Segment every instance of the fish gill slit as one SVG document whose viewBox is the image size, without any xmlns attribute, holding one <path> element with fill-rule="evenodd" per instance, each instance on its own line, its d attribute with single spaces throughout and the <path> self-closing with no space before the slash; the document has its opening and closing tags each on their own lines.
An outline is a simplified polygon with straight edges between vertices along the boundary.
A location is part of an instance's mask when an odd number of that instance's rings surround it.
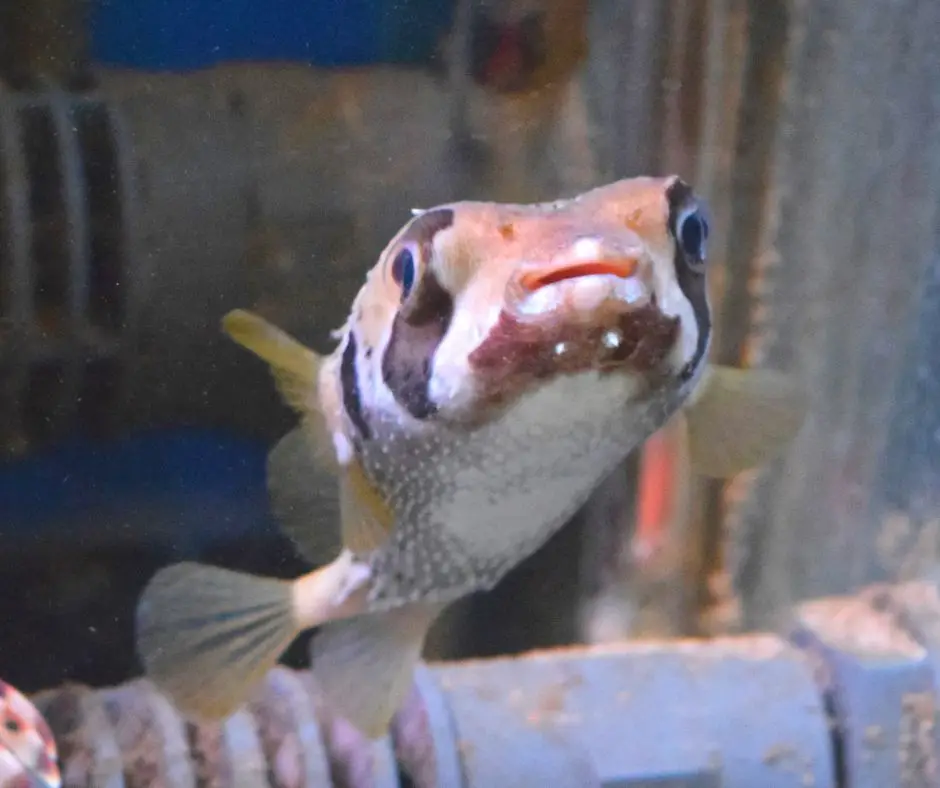
<svg viewBox="0 0 940 788">
<path fill-rule="evenodd" d="M 368 440 L 371 436 L 371 428 L 364 414 L 359 383 L 358 364 L 358 346 L 354 331 L 348 333 L 346 348 L 343 353 L 340 372 L 343 406 L 352 424 L 363 440 Z"/>
</svg>

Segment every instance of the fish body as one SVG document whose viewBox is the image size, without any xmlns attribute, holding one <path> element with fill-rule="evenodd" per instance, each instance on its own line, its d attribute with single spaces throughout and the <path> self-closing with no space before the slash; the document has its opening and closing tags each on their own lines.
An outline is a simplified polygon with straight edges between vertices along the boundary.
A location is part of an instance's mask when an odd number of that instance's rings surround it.
<svg viewBox="0 0 940 788">
<path fill-rule="evenodd" d="M 291 583 L 189 564 L 163 569 L 149 585 L 138 609 L 138 647 L 148 672 L 183 709 L 206 717 L 231 712 L 301 629 L 323 624 L 312 645 L 313 672 L 344 714 L 370 736 L 380 735 L 406 691 L 428 627 L 447 604 L 469 593 L 490 588 L 564 524 L 612 469 L 679 410 L 687 413 L 689 456 L 698 472 L 725 476 L 756 463 L 794 434 L 802 419 L 802 400 L 782 375 L 709 367 L 711 321 L 706 282 L 708 224 L 704 207 L 688 185 L 674 177 L 621 180 L 570 199 L 532 205 L 458 202 L 416 212 L 387 246 L 355 299 L 332 356 L 321 358 L 257 316 L 235 311 L 223 323 L 230 336 L 268 362 L 284 399 L 301 415 L 301 424 L 274 448 L 267 464 L 272 505 L 286 531 L 318 570 Z"/>
<path fill-rule="evenodd" d="M 400 301 L 393 281 L 391 298 L 377 282 L 361 292 L 336 353 L 320 374 L 327 401 L 343 403 L 333 415 L 333 434 L 352 451 L 394 516 L 395 526 L 386 542 L 363 558 L 373 569 L 367 609 L 380 611 L 418 600 L 444 602 L 493 586 L 516 564 L 540 546 L 584 502 L 601 478 L 677 409 L 699 381 L 710 334 L 704 290 L 695 279 L 691 296 L 702 301 L 700 326 L 693 303 L 672 271 L 676 263 L 668 234 L 669 199 L 663 182 L 639 179 L 612 184 L 575 199 L 533 206 L 462 202 L 425 211 L 406 226 L 383 253 L 386 260 L 413 249 L 413 257 L 439 255 L 451 266 L 423 272 L 425 293 L 415 292 L 413 308 L 427 311 L 415 321 L 383 311 Z M 698 209 L 691 193 L 677 181 L 675 202 L 692 215 Z M 534 288 L 530 280 L 542 275 L 559 279 Z M 670 270 L 662 275 L 654 261 L 663 260 Z M 631 274 L 618 277 L 617 265 Z"/>
<path fill-rule="evenodd" d="M 388 542 L 366 558 L 373 572 L 367 608 L 377 611 L 416 601 L 446 602 L 475 591 L 491 589 L 507 572 L 536 549 L 577 511 L 600 481 L 681 402 L 679 391 L 662 390 L 657 397 L 639 392 L 628 378 L 581 372 L 542 388 L 508 410 L 504 417 L 475 431 L 470 440 L 453 430 L 442 430 L 443 444 L 434 444 L 421 465 L 423 494 L 399 501 L 392 492 L 391 502 L 396 514 L 396 527 Z M 386 475 L 387 464 L 365 454 L 365 469 L 394 490 L 407 490 L 395 468 Z M 426 446 L 408 441 L 392 445 L 419 454 Z M 454 454 L 447 454 L 448 441 L 456 441 Z M 501 468 L 499 473 L 488 472 L 487 468 Z"/>
</svg>

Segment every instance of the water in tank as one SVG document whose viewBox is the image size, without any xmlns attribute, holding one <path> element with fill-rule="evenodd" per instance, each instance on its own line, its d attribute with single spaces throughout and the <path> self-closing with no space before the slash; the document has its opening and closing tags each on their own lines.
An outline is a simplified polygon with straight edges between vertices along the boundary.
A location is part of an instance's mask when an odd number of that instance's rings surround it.
<svg viewBox="0 0 940 788">
<path fill-rule="evenodd" d="M 492 508 L 518 524 L 552 510 L 565 525 L 542 531 L 508 564 L 452 560 L 482 585 L 437 616 L 423 645 L 428 660 L 517 654 L 533 648 L 670 636 L 708 636 L 770 629 L 801 599 L 856 591 L 870 583 L 933 576 L 940 536 L 940 364 L 934 351 L 940 290 L 940 97 L 935 88 L 940 10 L 925 2 L 732 3 L 683 0 L 349 0 L 255 3 L 240 0 L 15 0 L 0 10 L 0 608 L 0 678 L 30 696 L 64 686 L 121 687 L 144 673 L 134 632 L 140 595 L 157 571 L 185 560 L 287 581 L 311 571 L 311 553 L 351 543 L 339 526 L 345 481 L 323 496 L 319 475 L 297 486 L 326 523 L 320 536 L 296 538 L 298 517 L 272 501 L 269 454 L 305 410 L 292 379 L 232 340 L 222 318 L 245 309 L 283 332 L 270 354 L 307 360 L 332 352 L 347 320 L 363 321 L 358 365 L 336 355 L 331 397 L 362 440 L 362 385 L 386 386 L 397 362 L 409 399 L 400 411 L 417 432 L 469 398 L 467 348 L 497 324 L 465 316 L 511 297 L 466 288 L 467 271 L 511 254 L 514 266 L 551 270 L 512 280 L 545 292 L 578 276 L 627 277 L 674 249 L 704 249 L 663 213 L 660 238 L 647 220 L 668 197 L 651 197 L 617 220 L 643 252 L 604 252 L 607 203 L 554 203 L 624 179 L 678 177 L 692 188 L 706 218 L 710 365 L 783 371 L 805 391 L 805 421 L 777 451 L 725 479 L 692 471 L 683 423 L 670 409 L 650 419 L 649 437 L 590 475 L 557 448 L 588 419 L 593 400 L 574 391 L 552 420 L 533 499 L 514 508 L 501 503 L 533 482 L 529 470 L 507 464 Z M 373 289 L 381 299 L 354 301 L 367 276 L 405 225 L 427 228 L 442 218 L 426 209 L 465 201 L 444 223 L 459 229 L 464 266 L 441 286 L 448 312 L 414 316 L 381 287 L 429 292 L 421 265 L 440 242 L 421 237 Z M 515 356 L 501 345 L 487 362 L 520 377 L 550 366 L 533 341 Z M 482 204 L 545 204 L 542 230 L 486 212 Z M 663 329 L 663 357 L 704 326 L 691 306 Z M 592 335 L 592 364 L 633 336 L 620 323 Z M 310 659 L 310 630 L 285 644 L 281 664 L 302 669 Z M 656 310 L 688 294 L 670 256 Z M 361 440 L 323 442 L 335 462 L 369 454 Z M 389 500 L 364 505 L 355 512 L 388 531 Z M 652 313 L 629 349 L 634 362 L 654 346 Z M 406 355 L 387 353 L 396 318 L 412 334 Z M 561 333 L 550 345 L 560 358 L 583 335 Z M 503 456 L 498 429 L 478 449 L 487 458 Z M 418 550 L 415 573 L 424 572 L 443 542 Z M 406 364 L 440 330 L 424 368 Z M 588 262 L 549 264 L 547 248 Z M 371 545 L 378 536 L 363 525 L 354 536 Z M 447 488 L 457 501 L 473 474 Z M 263 747 L 274 747 L 275 729 L 262 727 Z M 403 460 L 374 466 L 393 477 Z M 448 441 L 472 430 L 458 419 Z"/>
</svg>

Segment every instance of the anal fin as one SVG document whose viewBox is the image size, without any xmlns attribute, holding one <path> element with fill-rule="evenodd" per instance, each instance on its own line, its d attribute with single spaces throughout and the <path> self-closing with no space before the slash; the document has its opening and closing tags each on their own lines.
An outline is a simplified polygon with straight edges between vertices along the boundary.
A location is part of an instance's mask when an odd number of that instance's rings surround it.
<svg viewBox="0 0 940 788">
<path fill-rule="evenodd" d="M 392 718 L 404 701 L 413 681 L 414 669 L 421 656 L 428 629 L 444 607 L 440 605 L 414 604 L 391 610 L 328 623 L 313 637 L 311 648 L 312 671 L 331 708 L 349 721 L 371 739 L 379 738 L 386 733 Z"/>
</svg>

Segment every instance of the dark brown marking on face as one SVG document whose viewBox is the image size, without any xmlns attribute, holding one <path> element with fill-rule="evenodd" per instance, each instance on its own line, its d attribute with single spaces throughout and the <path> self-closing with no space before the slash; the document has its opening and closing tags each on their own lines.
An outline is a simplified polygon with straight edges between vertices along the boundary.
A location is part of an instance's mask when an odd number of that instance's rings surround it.
<svg viewBox="0 0 940 788">
<path fill-rule="evenodd" d="M 505 241 L 512 241 L 515 237 L 515 226 L 510 222 L 501 224 L 498 229 L 501 236 Z"/>
<path fill-rule="evenodd" d="M 593 369 L 604 371 L 628 370 L 655 375 L 679 336 L 679 318 L 666 316 L 653 304 L 618 312 L 613 309 L 599 320 L 587 325 L 568 323 L 522 321 L 504 310 L 486 339 L 470 354 L 469 362 L 482 381 L 481 400 L 496 404 L 516 396 L 538 381 L 562 374 L 572 374 Z M 619 344 L 608 346 L 604 340 L 608 332 L 616 332 L 620 338 Z"/>
<path fill-rule="evenodd" d="M 420 272 L 416 283 L 395 317 L 389 342 L 382 360 L 382 377 L 397 401 L 416 418 L 425 419 L 433 415 L 437 408 L 430 398 L 428 390 L 434 356 L 450 325 L 454 308 L 452 295 L 445 290 L 429 267 L 433 252 L 433 241 L 435 234 L 453 225 L 454 215 L 452 209 L 434 209 L 416 218 L 402 237 L 401 243 L 413 243 L 420 253 Z"/>
<path fill-rule="evenodd" d="M 679 222 L 680 218 L 692 211 L 700 210 L 697 200 L 691 188 L 679 178 L 667 189 L 667 200 L 669 207 L 668 226 L 675 243 L 674 267 L 679 286 L 693 308 L 697 326 L 697 345 L 693 356 L 680 372 L 680 378 L 685 381 L 692 376 L 707 354 L 712 325 L 707 295 L 707 280 L 705 274 L 705 242 L 707 238 L 707 223 L 704 224 L 704 233 L 698 248 L 687 248 Z"/>
<path fill-rule="evenodd" d="M 454 222 L 454 211 L 449 208 L 436 208 L 424 212 L 413 219 L 399 239 L 398 248 L 412 243 L 418 249 L 421 267 L 427 265 L 433 254 L 433 244 L 435 236 L 440 232 L 451 227 Z"/>
</svg>

